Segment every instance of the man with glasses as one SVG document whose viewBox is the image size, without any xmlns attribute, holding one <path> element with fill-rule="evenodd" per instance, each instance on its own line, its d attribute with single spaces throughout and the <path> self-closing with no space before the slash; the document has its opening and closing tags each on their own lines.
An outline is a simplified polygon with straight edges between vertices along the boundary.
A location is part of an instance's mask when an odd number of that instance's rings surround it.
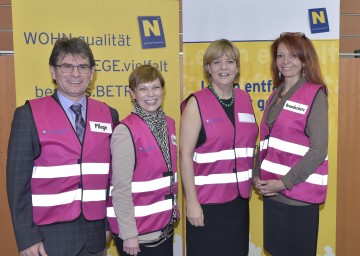
<svg viewBox="0 0 360 256">
<path fill-rule="evenodd" d="M 78 38 L 62 38 L 55 43 L 49 61 L 51 75 L 58 88 L 53 95 L 28 101 L 22 106 L 16 109 L 12 125 L 8 151 L 7 170 L 7 193 L 18 247 L 21 256 L 30 255 L 102 255 L 106 245 L 107 230 L 105 226 L 106 198 L 109 181 L 110 141 L 113 125 L 119 120 L 117 111 L 103 103 L 86 97 L 86 91 L 93 77 L 95 62 L 91 49 L 86 42 Z"/>
</svg>

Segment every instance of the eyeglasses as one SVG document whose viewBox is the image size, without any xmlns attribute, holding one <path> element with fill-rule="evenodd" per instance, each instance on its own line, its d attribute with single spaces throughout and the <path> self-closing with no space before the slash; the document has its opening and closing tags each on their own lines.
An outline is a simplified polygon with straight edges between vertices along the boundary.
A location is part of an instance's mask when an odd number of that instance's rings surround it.
<svg viewBox="0 0 360 256">
<path fill-rule="evenodd" d="M 69 73 L 73 72 L 73 71 L 75 67 L 77 68 L 79 73 L 84 74 L 86 74 L 90 72 L 91 68 L 90 66 L 85 64 L 83 65 L 77 65 L 77 66 L 70 64 L 63 64 L 59 65 L 53 65 L 56 67 L 60 67 L 61 72 L 64 73 Z"/>
<path fill-rule="evenodd" d="M 301 32 L 284 32 L 280 34 L 280 37 L 287 36 L 292 36 L 297 37 L 306 38 L 305 34 Z"/>
</svg>

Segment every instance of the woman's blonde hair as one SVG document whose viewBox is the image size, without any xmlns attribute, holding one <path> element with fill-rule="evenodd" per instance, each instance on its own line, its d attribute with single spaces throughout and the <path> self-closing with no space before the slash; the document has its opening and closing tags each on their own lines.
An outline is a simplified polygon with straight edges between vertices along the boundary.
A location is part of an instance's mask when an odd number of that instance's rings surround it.
<svg viewBox="0 0 360 256">
<path fill-rule="evenodd" d="M 209 68 L 211 62 L 216 59 L 221 57 L 225 54 L 230 58 L 234 59 L 235 60 L 238 71 L 234 79 L 234 83 L 238 82 L 240 75 L 240 54 L 238 48 L 230 41 L 226 39 L 220 39 L 211 43 L 207 49 L 206 50 L 203 57 L 203 74 L 207 84 L 211 84 L 212 83 L 212 79 Z"/>
</svg>

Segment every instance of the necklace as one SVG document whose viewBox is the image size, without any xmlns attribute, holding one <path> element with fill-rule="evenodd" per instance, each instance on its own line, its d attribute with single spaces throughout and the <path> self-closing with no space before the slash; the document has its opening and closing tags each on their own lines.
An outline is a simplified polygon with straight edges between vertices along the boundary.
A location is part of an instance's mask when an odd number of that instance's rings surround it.
<svg viewBox="0 0 360 256">
<path fill-rule="evenodd" d="M 231 107 L 233 105 L 234 101 L 234 88 L 232 88 L 232 94 L 230 103 L 225 103 L 219 96 L 214 89 L 210 83 L 209 87 L 208 87 L 218 100 L 221 104 L 222 105 L 225 107 Z"/>
</svg>

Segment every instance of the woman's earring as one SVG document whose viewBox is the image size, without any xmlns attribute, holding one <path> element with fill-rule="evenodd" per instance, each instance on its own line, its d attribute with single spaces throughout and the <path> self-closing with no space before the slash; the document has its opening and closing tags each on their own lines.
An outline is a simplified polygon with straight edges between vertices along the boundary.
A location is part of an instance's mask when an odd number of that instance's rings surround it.
<svg viewBox="0 0 360 256">
<path fill-rule="evenodd" d="M 282 75 L 280 71 L 279 70 L 278 77 L 279 75 L 279 79 L 281 79 L 281 75 Z"/>
</svg>

